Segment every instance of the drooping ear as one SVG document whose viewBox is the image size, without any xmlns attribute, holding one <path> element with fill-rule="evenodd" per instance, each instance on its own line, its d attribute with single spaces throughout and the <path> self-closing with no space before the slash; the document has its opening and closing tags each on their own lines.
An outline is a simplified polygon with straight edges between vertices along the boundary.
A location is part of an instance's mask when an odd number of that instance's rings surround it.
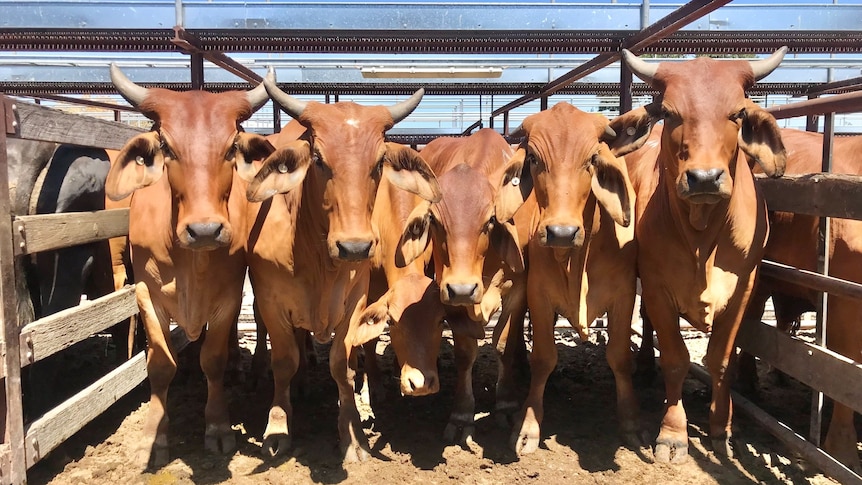
<svg viewBox="0 0 862 485">
<path fill-rule="evenodd" d="M 601 144 L 598 154 L 593 158 L 591 188 L 598 202 L 608 213 L 616 223 L 627 228 L 631 221 L 633 188 L 629 179 L 624 159 L 615 157 L 607 147 Z"/>
<path fill-rule="evenodd" d="M 235 165 L 238 175 L 247 182 L 251 182 L 258 171 L 253 162 L 257 160 L 263 160 L 273 153 L 275 149 L 269 141 L 261 135 L 244 132 L 240 132 L 235 140 L 233 152 Z"/>
<path fill-rule="evenodd" d="M 395 251 L 395 262 L 397 267 L 402 268 L 409 265 L 424 253 L 430 241 L 429 233 L 430 227 L 430 209 L 431 203 L 427 201 L 421 201 L 413 210 L 408 217 L 405 223 L 404 229 Z"/>
<path fill-rule="evenodd" d="M 650 105 L 634 109 L 611 120 L 609 126 L 614 133 L 606 132 L 599 140 L 606 143 L 615 156 L 622 156 L 637 150 L 647 141 L 654 123 L 657 119 L 660 106 L 657 102 Z"/>
<path fill-rule="evenodd" d="M 786 164 L 786 151 L 780 134 L 780 130 L 774 117 L 752 101 L 747 100 L 745 114 L 739 134 L 739 145 L 748 158 L 749 164 L 758 163 L 767 175 L 774 178 L 783 176 Z"/>
<path fill-rule="evenodd" d="M 357 326 L 347 342 L 348 347 L 357 347 L 380 336 L 389 324 L 390 320 L 388 304 L 389 291 L 377 301 L 367 307 L 363 313 L 359 317 Z"/>
<path fill-rule="evenodd" d="M 521 250 L 517 231 L 513 223 L 505 222 L 498 221 L 490 231 L 490 241 L 493 248 L 505 263 L 515 272 L 522 272 L 525 268 L 523 254 Z"/>
<path fill-rule="evenodd" d="M 443 197 L 435 175 L 429 166 L 421 157 L 418 152 L 409 147 L 395 143 L 387 142 L 384 160 L 383 173 L 392 184 L 402 189 L 415 194 L 430 202 L 437 202 Z"/>
<path fill-rule="evenodd" d="M 506 221 L 511 220 L 515 213 L 525 202 L 533 188 L 533 181 L 530 168 L 524 166 L 526 152 L 525 148 L 518 148 L 508 163 L 501 183 L 501 187 L 497 194 L 495 202 L 495 215 L 498 221 Z"/>
<path fill-rule="evenodd" d="M 107 196 L 112 200 L 116 201 L 126 198 L 136 190 L 150 185 L 157 181 L 162 176 L 164 169 L 164 156 L 160 148 L 160 139 L 157 132 L 153 131 L 136 136 L 127 142 L 110 168 L 106 181 L 105 190 Z"/>
<path fill-rule="evenodd" d="M 274 152 L 262 162 L 262 166 L 249 184 L 247 191 L 248 200 L 254 202 L 261 202 L 278 193 L 286 193 L 300 185 L 304 179 L 311 162 L 311 155 L 309 143 L 304 140 L 295 140 Z"/>
</svg>

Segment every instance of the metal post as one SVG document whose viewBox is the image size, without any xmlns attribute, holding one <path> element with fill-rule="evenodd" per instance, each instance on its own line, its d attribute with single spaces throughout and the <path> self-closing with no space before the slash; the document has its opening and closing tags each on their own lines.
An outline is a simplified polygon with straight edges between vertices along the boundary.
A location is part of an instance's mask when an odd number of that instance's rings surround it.
<svg viewBox="0 0 862 485">
<path fill-rule="evenodd" d="M 204 80 L 203 55 L 199 53 L 191 53 L 190 58 L 191 80 L 192 90 L 199 90 L 203 89 Z"/>
<path fill-rule="evenodd" d="M 0 96 L 0 153 L 0 302 L 2 306 L 0 313 L 3 329 L 5 377 L 5 401 L 6 407 L 4 444 L 9 445 L 10 459 L 10 470 L 3 470 L 3 479 L 14 484 L 26 482 L 26 463 L 21 382 L 20 339 L 18 316 L 18 299 L 15 276 L 11 207 L 9 191 L 8 169 L 6 155 L 6 143 L 7 133 L 15 133 L 17 124 L 14 117 L 15 105 L 12 100 L 4 96 Z"/>
<path fill-rule="evenodd" d="M 509 117 L 509 113 L 508 111 L 503 113 L 503 134 L 507 136 L 510 132 Z"/>
<path fill-rule="evenodd" d="M 548 96 L 542 96 L 540 99 L 540 111 L 543 111 L 548 109 Z"/>
<path fill-rule="evenodd" d="M 806 116 L 806 131 L 813 132 L 818 131 L 818 115 L 814 114 Z M 809 100 L 818 98 L 820 95 L 812 95 L 807 97 Z"/>
<path fill-rule="evenodd" d="M 492 93 L 490 96 L 490 107 L 489 124 L 489 128 L 494 128 L 494 113 L 493 115 L 494 107 L 494 96 Z"/>
<path fill-rule="evenodd" d="M 117 122 L 121 122 L 121 111 L 119 110 L 114 110 L 114 121 Z"/>
<path fill-rule="evenodd" d="M 620 64 L 620 97 L 619 114 L 627 113 L 633 109 L 633 100 L 632 89 L 633 79 L 631 71 L 626 63 L 621 61 Z"/>
<path fill-rule="evenodd" d="M 642 0 L 640 12 L 640 23 L 641 29 L 646 28 L 650 22 L 649 18 L 650 18 L 649 12 L 650 6 L 650 0 Z"/>
<path fill-rule="evenodd" d="M 175 0 L 175 16 L 176 26 L 184 27 L 184 16 L 183 5 L 182 0 Z"/>
<path fill-rule="evenodd" d="M 821 217 L 819 230 L 820 238 L 818 261 L 818 272 L 825 275 L 829 274 L 829 248 L 831 240 L 831 229 L 828 217 Z M 820 439 L 822 423 L 822 412 L 824 401 L 824 393 L 815 390 L 812 394 L 812 403 L 809 438 L 815 445 L 820 446 Z M 825 113 L 824 119 L 822 172 L 832 172 L 832 153 L 834 133 L 834 113 Z M 826 338 L 828 293 L 823 292 L 817 306 L 817 313 L 815 339 L 815 344 L 825 347 L 827 343 Z"/>
<path fill-rule="evenodd" d="M 273 133 L 279 133 L 281 130 L 281 106 L 273 98 L 272 102 L 273 108 Z"/>
</svg>

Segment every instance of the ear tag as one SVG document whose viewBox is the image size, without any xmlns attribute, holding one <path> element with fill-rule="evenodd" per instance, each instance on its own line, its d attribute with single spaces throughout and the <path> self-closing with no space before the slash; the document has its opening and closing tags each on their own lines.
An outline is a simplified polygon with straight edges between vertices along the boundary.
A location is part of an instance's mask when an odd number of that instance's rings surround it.
<svg viewBox="0 0 862 485">
<path fill-rule="evenodd" d="M 520 183 L 520 179 L 517 177 L 513 177 L 511 180 L 511 184 L 514 186 L 518 186 Z"/>
<path fill-rule="evenodd" d="M 140 166 L 146 165 L 145 164 L 145 158 L 139 155 L 135 159 L 135 163 Z"/>
<path fill-rule="evenodd" d="M 277 166 L 278 173 L 279 172 L 285 175 L 288 171 L 288 168 L 286 164 L 282 163 Z"/>
<path fill-rule="evenodd" d="M 633 136 L 636 132 L 636 128 L 631 126 L 629 126 L 626 130 L 626 134 L 629 136 Z"/>
</svg>

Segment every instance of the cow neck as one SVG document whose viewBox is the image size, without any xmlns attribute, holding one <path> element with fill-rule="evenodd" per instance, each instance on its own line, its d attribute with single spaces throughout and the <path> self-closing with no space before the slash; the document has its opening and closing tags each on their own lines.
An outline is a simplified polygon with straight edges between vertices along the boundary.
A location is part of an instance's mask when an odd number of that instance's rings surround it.
<svg viewBox="0 0 862 485">
<path fill-rule="evenodd" d="M 212 260 L 223 261 L 228 255 L 228 248 L 209 251 L 196 251 L 179 248 L 175 248 L 175 288 L 177 300 L 177 313 L 176 318 L 178 325 L 184 329 L 190 340 L 197 340 L 209 319 L 220 311 L 219 302 L 213 300 L 213 294 L 207 289 L 212 287 L 211 276 L 208 271 Z"/>
</svg>

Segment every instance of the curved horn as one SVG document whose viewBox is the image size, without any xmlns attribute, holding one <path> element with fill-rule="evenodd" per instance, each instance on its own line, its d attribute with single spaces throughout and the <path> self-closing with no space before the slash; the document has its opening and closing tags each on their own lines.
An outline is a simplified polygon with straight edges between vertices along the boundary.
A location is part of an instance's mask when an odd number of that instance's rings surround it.
<svg viewBox="0 0 862 485">
<path fill-rule="evenodd" d="M 387 107 L 393 119 L 394 124 L 400 122 L 412 113 L 418 105 L 424 94 L 424 88 L 420 88 L 408 99 L 392 106 Z"/>
<path fill-rule="evenodd" d="M 264 79 L 263 84 L 270 97 L 280 105 L 283 111 L 293 118 L 298 119 L 307 106 L 308 102 L 302 101 L 289 95 L 278 88 L 274 79 L 270 79 L 268 77 Z"/>
<path fill-rule="evenodd" d="M 149 90 L 132 82 L 119 68 L 115 63 L 110 63 L 110 75 L 112 82 L 122 96 L 133 106 L 137 108 L 144 100 L 148 95 Z"/>
<path fill-rule="evenodd" d="M 246 92 L 247 99 L 251 107 L 253 112 L 256 111 L 266 103 L 269 98 L 266 88 L 263 81 L 254 88 Z M 275 84 L 275 73 L 274 68 L 270 67 L 266 76 L 265 79 L 268 79 Z"/>
<path fill-rule="evenodd" d="M 753 61 L 748 61 L 751 67 L 754 75 L 755 81 L 758 81 L 768 75 L 775 70 L 783 59 L 788 49 L 786 45 L 777 50 L 769 57 L 765 59 Z"/>
<path fill-rule="evenodd" d="M 654 77 L 658 68 L 658 64 L 649 63 L 641 59 L 626 49 L 622 49 L 622 59 L 633 73 L 639 78 L 651 86 L 652 86 Z"/>
<path fill-rule="evenodd" d="M 610 137 L 611 139 L 615 139 L 617 137 L 617 133 L 616 132 L 610 125 L 606 125 L 604 129 L 604 135 Z"/>
</svg>

